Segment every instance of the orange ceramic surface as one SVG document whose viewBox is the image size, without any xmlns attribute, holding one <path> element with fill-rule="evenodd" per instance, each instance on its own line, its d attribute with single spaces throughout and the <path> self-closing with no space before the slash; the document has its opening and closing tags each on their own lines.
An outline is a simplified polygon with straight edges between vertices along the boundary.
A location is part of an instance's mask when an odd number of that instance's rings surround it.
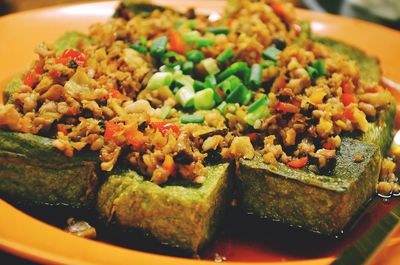
<svg viewBox="0 0 400 265">
<path fill-rule="evenodd" d="M 20 256 L 43 263 L 74 264 L 159 264 L 165 265 L 216 264 L 213 262 L 164 256 L 137 251 L 72 236 L 54 227 L 37 220 L 22 212 L 0 199 L 0 248 Z M 87 4 L 41 9 L 7 16 L 0 19 L 0 88 L 2 88 L 11 77 L 27 68 L 35 56 L 33 52 L 35 45 L 41 41 L 52 42 L 65 31 L 71 30 L 86 31 L 90 24 L 104 21 L 112 15 L 117 2 L 100 2 L 102 3 Z M 347 42 L 363 49 L 370 54 L 378 57 L 381 61 L 385 77 L 400 83 L 400 33 L 396 31 L 380 26 L 356 20 L 302 10 L 298 10 L 299 18 L 312 20 L 312 28 L 317 34 L 333 37 Z M 182 8 L 190 6 L 195 6 L 203 12 L 222 11 L 224 5 L 223 1 L 209 1 L 159 0 L 154 2 Z M 280 254 L 281 260 L 288 264 L 329 264 L 335 258 L 329 253 L 324 258 L 293 260 Z M 392 253 L 400 248 L 400 230 L 386 244 L 385 253 Z M 262 256 L 264 260 L 261 264 L 275 264 L 276 258 L 269 258 L 269 254 Z M 245 251 L 247 246 L 243 245 L 244 253 L 254 254 L 251 250 Z M 384 254 L 382 258 L 388 259 L 388 255 Z M 237 264 L 255 264 L 242 262 Z"/>
</svg>

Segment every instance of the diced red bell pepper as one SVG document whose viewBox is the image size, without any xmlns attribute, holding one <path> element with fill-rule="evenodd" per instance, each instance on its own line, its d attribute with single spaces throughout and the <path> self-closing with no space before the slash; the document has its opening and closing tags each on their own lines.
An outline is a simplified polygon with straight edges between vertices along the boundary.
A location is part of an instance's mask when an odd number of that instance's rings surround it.
<svg viewBox="0 0 400 265">
<path fill-rule="evenodd" d="M 184 54 L 185 52 L 185 43 L 182 38 L 179 32 L 171 29 L 167 33 L 170 45 L 170 50 L 180 54 Z"/>
<path fill-rule="evenodd" d="M 224 98 L 225 96 L 224 92 L 220 89 L 222 88 L 216 87 L 216 91 L 221 98 Z"/>
<path fill-rule="evenodd" d="M 288 165 L 293 168 L 300 168 L 304 167 L 307 163 L 308 162 L 308 158 L 306 157 L 302 157 L 302 158 L 288 162 Z"/>
<path fill-rule="evenodd" d="M 334 145 L 330 142 L 325 142 L 327 143 L 324 143 L 323 147 L 326 149 L 330 149 L 330 150 L 334 149 Z"/>
<path fill-rule="evenodd" d="M 124 136 L 125 134 L 126 142 L 127 144 L 132 146 L 133 148 L 137 150 L 142 148 L 145 142 L 143 133 L 134 128 L 130 128 L 126 130 Z"/>
<path fill-rule="evenodd" d="M 253 132 L 254 133 L 249 133 L 248 136 L 249 137 L 251 142 L 253 143 L 257 141 L 258 139 L 258 134 Z"/>
<path fill-rule="evenodd" d="M 170 173 L 170 175 L 175 175 L 176 170 L 176 166 L 174 161 L 172 157 L 173 156 L 167 155 L 165 158 L 164 163 L 163 161 L 162 167 Z"/>
<path fill-rule="evenodd" d="M 120 125 L 113 122 L 108 121 L 106 122 L 105 123 L 105 129 L 104 138 L 108 140 L 113 140 L 114 136 L 117 132 L 121 132 L 123 129 L 124 128 Z"/>
<path fill-rule="evenodd" d="M 111 89 L 109 92 L 110 97 L 113 98 L 121 98 L 122 94 L 118 91 L 120 90 L 115 89 Z"/>
<path fill-rule="evenodd" d="M 171 131 L 177 135 L 181 134 L 179 128 L 173 123 L 164 121 L 162 122 L 151 122 L 150 125 L 153 128 L 159 131 L 163 136 L 167 135 L 169 131 Z"/>
<path fill-rule="evenodd" d="M 351 82 L 350 80 L 346 80 L 342 82 L 342 85 L 343 93 L 348 94 L 352 94 L 354 92 L 353 89 L 352 84 L 351 86 Z"/>
<path fill-rule="evenodd" d="M 285 16 L 287 12 L 285 7 L 283 3 L 275 2 L 276 3 L 271 3 L 270 5 L 273 11 L 277 16 L 281 17 L 285 17 Z"/>
<path fill-rule="evenodd" d="M 276 108 L 279 111 L 286 113 L 298 113 L 300 112 L 300 108 L 290 103 L 280 102 L 279 102 Z"/>
<path fill-rule="evenodd" d="M 43 67 L 44 66 L 40 63 L 37 63 L 25 76 L 24 80 L 24 84 L 32 88 L 37 84 L 39 80 L 38 75 L 42 74 L 44 72 Z"/>
<path fill-rule="evenodd" d="M 71 61 L 69 60 L 73 60 L 80 66 L 84 66 L 87 60 L 86 55 L 82 52 L 77 50 L 71 49 L 66 49 L 63 53 L 61 57 L 56 59 L 56 63 L 65 64 L 69 63 Z"/>
<path fill-rule="evenodd" d="M 57 124 L 57 130 L 58 132 L 62 132 L 64 135 L 68 135 L 68 131 L 67 130 L 66 125 L 62 124 Z"/>
<path fill-rule="evenodd" d="M 349 120 L 352 121 L 354 120 L 354 113 L 353 109 L 349 108 L 346 108 L 343 114 L 344 117 Z"/>
<path fill-rule="evenodd" d="M 357 101 L 357 99 L 354 94 L 349 94 L 345 93 L 343 94 L 342 95 L 340 99 L 342 103 L 343 103 L 345 107 L 346 106 L 350 105 L 352 103 L 356 103 Z"/>
</svg>

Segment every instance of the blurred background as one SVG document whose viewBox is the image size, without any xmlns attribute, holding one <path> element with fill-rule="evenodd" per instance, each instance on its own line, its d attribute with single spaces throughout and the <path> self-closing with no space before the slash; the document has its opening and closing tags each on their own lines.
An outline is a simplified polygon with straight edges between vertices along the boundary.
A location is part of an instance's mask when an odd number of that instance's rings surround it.
<svg viewBox="0 0 400 265">
<path fill-rule="evenodd" d="M 400 0 L 286 0 L 293 3 L 297 6 L 321 12 L 326 12 L 346 16 L 353 17 L 377 23 L 400 30 Z M 86 2 L 91 2 L 87 0 L 0 0 L 0 16 L 5 14 L 47 6 L 67 3 Z M 217 1 L 224 1 L 222 0 L 214 0 Z"/>
<path fill-rule="evenodd" d="M 320 12 L 326 12 L 346 16 L 353 17 L 377 23 L 400 30 L 400 0 L 286 0 L 293 3 L 297 6 Z M 22 11 L 47 6 L 67 3 L 86 2 L 91 2 L 87 0 L 0 0 L 0 16 L 14 12 Z M 217 1 L 224 1 L 222 0 L 214 0 Z"/>
</svg>

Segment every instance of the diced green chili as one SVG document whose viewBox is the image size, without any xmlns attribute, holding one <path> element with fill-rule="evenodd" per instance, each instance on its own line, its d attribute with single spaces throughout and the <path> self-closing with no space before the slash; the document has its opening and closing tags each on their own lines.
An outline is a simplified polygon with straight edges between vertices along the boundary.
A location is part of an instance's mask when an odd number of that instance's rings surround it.
<svg viewBox="0 0 400 265">
<path fill-rule="evenodd" d="M 154 40 L 153 41 L 151 45 L 150 52 L 153 57 L 160 57 L 166 52 L 166 48 L 168 40 L 168 39 L 165 35 Z"/>
<path fill-rule="evenodd" d="M 212 28 L 208 28 L 207 27 L 206 32 L 210 32 L 216 35 L 221 34 L 225 34 L 225 35 L 229 34 L 230 31 L 228 27 L 210 27 Z"/>
<path fill-rule="evenodd" d="M 251 72 L 250 76 L 249 83 L 252 88 L 257 88 L 261 85 L 262 79 L 262 68 L 260 64 L 253 64 L 251 68 Z"/>
<path fill-rule="evenodd" d="M 217 59 L 217 62 L 221 64 L 222 63 L 223 63 L 228 60 L 234 56 L 234 52 L 233 51 L 231 48 L 226 48 L 222 53 L 218 55 L 216 59 Z"/>
<path fill-rule="evenodd" d="M 186 115 L 181 117 L 181 123 L 187 124 L 188 123 L 203 123 L 205 119 L 204 115 L 192 114 L 194 115 Z"/>
</svg>

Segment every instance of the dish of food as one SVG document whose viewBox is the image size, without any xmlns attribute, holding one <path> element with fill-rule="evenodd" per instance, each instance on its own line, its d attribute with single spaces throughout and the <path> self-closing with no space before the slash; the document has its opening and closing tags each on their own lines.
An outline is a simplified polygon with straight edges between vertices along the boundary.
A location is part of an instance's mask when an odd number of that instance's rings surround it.
<svg viewBox="0 0 400 265">
<path fill-rule="evenodd" d="M 127 4 L 118 7 L 112 20 L 92 25 L 87 34 L 68 32 L 50 44 L 40 44 L 36 49 L 38 57 L 29 69 L 13 79 L 4 89 L 4 104 L 0 108 L 1 195 L 12 202 L 79 208 L 96 216 L 107 229 L 129 230 L 129 236 L 150 236 L 153 240 L 194 254 L 211 245 L 223 225 L 226 216 L 239 211 L 282 223 L 329 236 L 341 233 L 362 209 L 375 192 L 383 157 L 391 144 L 396 106 L 394 97 L 380 82 L 381 72 L 378 62 L 356 48 L 331 39 L 313 36 L 308 23 L 297 19 L 293 8 L 285 4 L 275 3 L 270 6 L 249 1 L 232 1 L 223 16 L 197 14 L 194 10 L 184 11 L 145 4 Z M 84 230 L 74 232 L 94 237 L 93 228 L 86 225 Z M 393 184 L 388 193 L 398 194 L 398 186 Z M 137 257 L 153 259 L 154 255 L 141 253 Z M 386 166 L 386 176 L 393 174 L 393 168 Z M 72 234 L 76 223 L 71 220 L 69 230 Z"/>
</svg>

